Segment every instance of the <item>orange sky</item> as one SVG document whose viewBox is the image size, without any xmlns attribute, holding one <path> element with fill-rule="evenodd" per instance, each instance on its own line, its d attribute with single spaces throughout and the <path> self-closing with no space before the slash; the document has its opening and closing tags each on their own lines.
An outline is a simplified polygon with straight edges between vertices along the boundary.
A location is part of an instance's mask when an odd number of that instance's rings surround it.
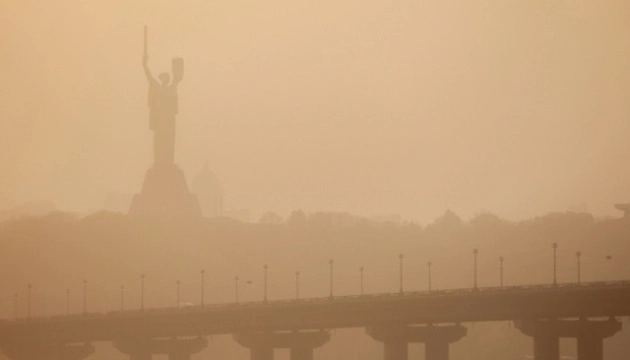
<svg viewBox="0 0 630 360">
<path fill-rule="evenodd" d="M 219 176 L 226 191 L 225 209 L 249 208 L 255 220 L 268 209 L 284 215 L 298 207 L 306 211 L 346 211 L 365 216 L 400 214 L 406 219 L 428 222 L 449 208 L 467 218 L 484 209 L 512 220 L 585 204 L 596 215 L 616 215 L 611 203 L 630 201 L 630 141 L 630 1 L 563 0 L 317 1 L 188 0 L 182 1 L 0 1 L 0 166 L 0 210 L 34 199 L 51 199 L 62 209 L 82 211 L 101 207 L 108 193 L 138 193 L 145 172 L 151 163 L 151 134 L 148 128 L 147 87 L 141 65 L 143 24 L 150 28 L 150 64 L 154 72 L 168 70 L 172 56 L 185 58 L 185 75 L 180 87 L 176 161 L 190 179 L 207 162 Z"/>
</svg>

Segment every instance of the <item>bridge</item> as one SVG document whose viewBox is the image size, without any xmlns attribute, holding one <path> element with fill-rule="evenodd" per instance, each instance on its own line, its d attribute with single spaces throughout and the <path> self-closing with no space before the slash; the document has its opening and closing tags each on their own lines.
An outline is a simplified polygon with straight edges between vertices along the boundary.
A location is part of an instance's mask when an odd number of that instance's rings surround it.
<svg viewBox="0 0 630 360">
<path fill-rule="evenodd" d="M 167 354 L 170 360 L 186 360 L 207 346 L 206 335 L 232 334 L 236 343 L 251 349 L 251 360 L 272 360 L 274 348 L 291 348 L 291 360 L 312 360 L 314 348 L 324 345 L 330 338 L 330 328 L 365 328 L 367 334 L 384 345 L 384 360 L 407 360 L 409 343 L 425 343 L 426 360 L 447 360 L 449 344 L 463 338 L 468 331 L 461 323 L 489 321 L 513 321 L 524 335 L 534 337 L 534 360 L 559 360 L 559 337 L 577 338 L 579 360 L 601 360 L 603 356 L 603 340 L 621 330 L 622 324 L 617 318 L 630 315 L 630 281 L 527 286 L 493 287 L 351 296 L 208 305 L 191 307 L 133 310 L 8 320 L 0 321 L 0 347 L 7 356 L 16 360 L 42 360 L 47 359 L 82 360 L 94 352 L 93 342 L 110 341 L 121 352 L 129 355 L 131 360 L 149 360 L 153 354 Z"/>
</svg>

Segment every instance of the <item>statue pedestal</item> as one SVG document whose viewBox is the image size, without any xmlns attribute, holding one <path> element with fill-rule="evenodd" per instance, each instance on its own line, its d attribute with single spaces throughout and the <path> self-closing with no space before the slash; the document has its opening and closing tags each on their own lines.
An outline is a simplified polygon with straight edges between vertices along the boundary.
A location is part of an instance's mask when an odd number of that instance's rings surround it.
<svg viewBox="0 0 630 360">
<path fill-rule="evenodd" d="M 199 204 L 196 196 L 189 191 L 184 174 L 175 164 L 155 164 L 146 173 L 142 189 L 140 193 L 133 196 L 132 204 L 129 211 L 129 215 L 134 216 L 143 216 L 165 218 L 178 218 L 182 219 L 199 218 L 202 216 Z"/>
</svg>

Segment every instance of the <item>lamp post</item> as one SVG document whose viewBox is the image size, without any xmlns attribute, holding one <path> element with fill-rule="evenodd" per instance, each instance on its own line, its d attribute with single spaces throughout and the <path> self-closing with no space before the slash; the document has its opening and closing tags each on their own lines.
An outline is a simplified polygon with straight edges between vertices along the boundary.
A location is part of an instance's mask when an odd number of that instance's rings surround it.
<svg viewBox="0 0 630 360">
<path fill-rule="evenodd" d="M 69 314 L 69 301 L 70 291 L 68 288 L 66 291 L 66 316 L 70 315 Z"/>
<path fill-rule="evenodd" d="M 364 268 L 362 265 L 359 269 L 360 273 L 360 295 L 364 295 L 364 276 L 363 278 L 364 272 Z"/>
<path fill-rule="evenodd" d="M 83 315 L 86 315 L 87 313 L 87 279 L 84 279 L 83 284 Z"/>
<path fill-rule="evenodd" d="M 432 288 L 432 276 L 431 272 L 432 268 L 432 263 L 430 260 L 427 264 L 428 268 L 428 291 L 431 292 Z"/>
<path fill-rule="evenodd" d="M 203 308 L 204 304 L 204 279 L 205 271 L 203 268 L 201 271 L 201 295 L 200 304 Z"/>
<path fill-rule="evenodd" d="M 332 259 L 329 260 L 329 264 L 330 274 L 329 272 L 330 277 L 329 290 L 330 288 L 329 298 L 332 299 L 333 297 L 333 270 L 334 260 Z"/>
<path fill-rule="evenodd" d="M 577 251 L 576 253 L 577 263 L 577 281 L 578 285 L 581 284 L 581 255 L 582 255 L 581 251 Z"/>
<path fill-rule="evenodd" d="M 558 246 L 557 243 L 554 242 L 552 245 L 553 253 L 553 286 L 557 286 L 557 250 Z"/>
<path fill-rule="evenodd" d="M 299 280 L 300 272 L 298 271 L 295 272 L 296 282 L 296 300 L 299 300 Z"/>
<path fill-rule="evenodd" d="M 28 286 L 28 290 L 27 309 L 27 319 L 30 319 L 31 317 L 31 298 L 32 290 L 32 286 L 29 282 Z"/>
<path fill-rule="evenodd" d="M 473 249 L 474 261 L 474 284 L 473 288 L 474 290 L 478 290 L 477 277 L 477 263 L 478 249 Z"/>
<path fill-rule="evenodd" d="M 144 311 L 144 287 L 145 273 L 141 274 L 141 305 L 141 311 Z"/>
<path fill-rule="evenodd" d="M 237 276 L 235 276 L 235 303 L 238 303 L 239 301 L 239 277 Z"/>
<path fill-rule="evenodd" d="M 180 285 L 181 283 L 179 279 L 177 280 L 176 281 L 176 308 L 179 308 L 180 306 Z"/>
<path fill-rule="evenodd" d="M 121 284 L 120 289 L 120 311 L 123 312 L 124 310 L 124 284 Z"/>
<path fill-rule="evenodd" d="M 399 254 L 399 294 L 402 295 L 404 291 L 403 290 L 403 262 L 404 256 L 401 252 L 401 254 Z"/>
<path fill-rule="evenodd" d="M 500 287 L 503 288 L 504 286 L 503 266 L 504 260 L 503 255 L 499 257 L 500 271 Z"/>
<path fill-rule="evenodd" d="M 266 263 L 263 267 L 264 271 L 264 295 L 263 300 L 266 304 L 267 300 L 267 278 L 268 266 Z"/>
</svg>

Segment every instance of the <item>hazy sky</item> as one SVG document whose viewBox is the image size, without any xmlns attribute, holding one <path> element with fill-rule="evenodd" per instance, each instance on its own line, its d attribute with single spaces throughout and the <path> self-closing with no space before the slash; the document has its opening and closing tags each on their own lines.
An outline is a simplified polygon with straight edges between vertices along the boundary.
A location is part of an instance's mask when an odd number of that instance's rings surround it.
<svg viewBox="0 0 630 360">
<path fill-rule="evenodd" d="M 630 2 L 623 0 L 324 0 L 70 1 L 0 0 L 0 210 L 34 199 L 50 199 L 67 211 L 101 208 L 108 193 L 136 194 L 152 161 L 152 134 L 148 128 L 147 85 L 141 66 L 143 25 L 149 25 L 149 63 L 155 74 L 169 69 L 172 56 L 185 58 L 185 76 L 180 86 L 176 160 L 190 180 L 206 161 L 220 177 L 226 192 L 226 209 L 250 208 L 254 219 L 269 209 L 284 215 L 298 207 L 306 211 L 347 211 L 364 216 L 400 213 L 404 218 L 425 222 L 450 209 L 467 218 L 484 209 L 515 220 L 585 203 L 595 215 L 617 214 L 611 203 L 630 201 Z"/>
</svg>

